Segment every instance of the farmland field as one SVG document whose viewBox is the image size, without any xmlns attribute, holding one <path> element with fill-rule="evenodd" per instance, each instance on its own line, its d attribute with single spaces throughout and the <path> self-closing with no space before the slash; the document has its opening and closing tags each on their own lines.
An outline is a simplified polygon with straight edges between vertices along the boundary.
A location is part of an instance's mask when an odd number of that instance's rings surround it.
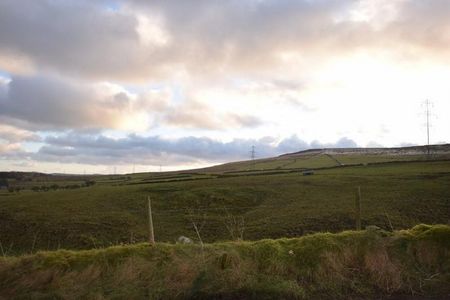
<svg viewBox="0 0 450 300">
<path fill-rule="evenodd" d="M 98 176 L 35 175 L 30 179 L 9 180 L 14 184 L 23 188 L 18 192 L 0 191 L 0 242 L 3 253 L 11 254 L 30 253 L 38 250 L 73 249 L 88 249 L 123 243 L 145 242 L 147 234 L 147 197 L 151 197 L 156 240 L 160 242 L 175 242 L 180 235 L 198 239 L 192 224 L 201 225 L 201 238 L 207 242 L 223 241 L 236 238 L 236 232 L 241 232 L 245 241 L 266 238 L 295 237 L 319 231 L 335 232 L 355 228 L 354 206 L 356 189 L 361 186 L 362 226 L 375 225 L 387 230 L 407 228 L 420 223 L 437 224 L 450 222 L 450 161 L 444 156 L 434 157 L 434 160 L 424 160 L 423 156 L 352 155 L 336 155 L 334 159 L 326 155 L 313 155 L 244 162 L 185 172 L 150 173 Z M 33 186 L 54 185 L 59 182 L 58 187 L 34 191 Z M 314 169 L 314 175 L 305 176 L 301 173 L 306 169 Z M 93 185 L 84 186 L 84 180 L 95 181 Z M 336 159 L 342 164 L 337 166 Z"/>
</svg>

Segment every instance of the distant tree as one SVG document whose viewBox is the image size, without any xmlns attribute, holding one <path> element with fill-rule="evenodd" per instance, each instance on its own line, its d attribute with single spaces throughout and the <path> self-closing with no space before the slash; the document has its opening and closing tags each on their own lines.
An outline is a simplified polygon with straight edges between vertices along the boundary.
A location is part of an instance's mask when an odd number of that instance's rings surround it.
<svg viewBox="0 0 450 300">
<path fill-rule="evenodd" d="M 88 187 L 94 185 L 95 185 L 96 182 L 93 180 L 85 180 L 85 186 Z"/>
</svg>

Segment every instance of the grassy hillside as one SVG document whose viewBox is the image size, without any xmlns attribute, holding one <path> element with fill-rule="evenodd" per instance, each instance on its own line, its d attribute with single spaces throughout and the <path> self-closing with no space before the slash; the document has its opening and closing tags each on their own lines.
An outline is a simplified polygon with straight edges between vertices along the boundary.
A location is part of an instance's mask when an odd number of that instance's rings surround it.
<svg viewBox="0 0 450 300">
<path fill-rule="evenodd" d="M 234 162 L 203 169 L 201 170 L 205 172 L 214 173 L 250 172 L 267 170 L 280 170 L 305 169 L 328 168 L 345 165 L 360 165 L 376 163 L 403 161 L 412 161 L 435 160 L 450 159 L 450 143 L 443 145 L 419 146 L 395 148 L 342 148 L 314 149 L 281 155 L 277 157 L 253 160 L 249 161 Z"/>
<path fill-rule="evenodd" d="M 410 299 L 429 299 L 433 297 L 444 299 L 450 296 L 450 227 L 442 225 L 420 225 L 411 229 L 391 233 L 375 229 L 366 231 L 353 232 L 349 231 L 337 234 L 323 233 L 310 235 L 300 238 L 207 244 L 203 248 L 198 245 L 160 244 L 153 246 L 146 244 L 119 246 L 99 250 L 41 252 L 33 255 L 0 258 L 0 299 L 193 299 L 362 299 Z"/>
<path fill-rule="evenodd" d="M 146 197 L 150 195 L 153 204 L 155 231 L 157 242 L 173 242 L 181 235 L 196 239 L 193 222 L 202 226 L 201 237 L 208 242 L 231 240 L 241 229 L 245 240 L 254 240 L 265 238 L 294 237 L 317 231 L 339 231 L 354 228 L 354 201 L 356 188 L 361 185 L 362 197 L 362 226 L 375 225 L 385 229 L 395 229 L 408 228 L 420 223 L 448 223 L 450 216 L 450 161 L 423 161 L 419 162 L 396 162 L 317 169 L 313 176 L 304 176 L 297 170 L 283 170 L 279 172 L 195 173 L 138 174 L 89 178 L 96 181 L 94 186 L 34 192 L 28 189 L 11 193 L 5 191 L 0 194 L 0 250 L 5 254 L 34 252 L 38 250 L 73 249 L 87 249 L 115 244 L 145 241 L 147 224 L 146 213 Z"/>
</svg>

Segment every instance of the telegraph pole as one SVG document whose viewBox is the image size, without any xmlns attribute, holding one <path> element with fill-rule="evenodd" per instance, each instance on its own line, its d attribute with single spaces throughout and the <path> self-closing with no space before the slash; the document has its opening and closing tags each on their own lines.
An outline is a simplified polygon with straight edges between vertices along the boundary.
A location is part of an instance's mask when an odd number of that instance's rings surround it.
<svg viewBox="0 0 450 300">
<path fill-rule="evenodd" d="M 256 156 L 255 146 L 253 145 L 252 145 L 250 153 L 251 158 L 252 162 L 252 168 L 255 169 L 256 162 L 254 161 Z"/>
<path fill-rule="evenodd" d="M 432 104 L 428 99 L 425 101 L 426 111 L 426 118 L 427 136 L 427 155 L 430 156 L 430 106 L 432 106 Z"/>
<path fill-rule="evenodd" d="M 254 160 L 256 156 L 255 146 L 253 144 L 250 152 L 251 156 L 251 159 Z"/>
</svg>

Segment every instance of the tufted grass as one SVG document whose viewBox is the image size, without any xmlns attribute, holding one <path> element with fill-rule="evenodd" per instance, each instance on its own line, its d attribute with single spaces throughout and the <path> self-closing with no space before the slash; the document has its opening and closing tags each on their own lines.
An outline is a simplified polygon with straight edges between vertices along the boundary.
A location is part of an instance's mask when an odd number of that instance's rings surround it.
<svg viewBox="0 0 450 300">
<path fill-rule="evenodd" d="M 98 249 L 75 251 L 64 250 L 43 252 L 34 254 L 0 259 L 0 299 L 250 299 L 376 299 L 390 297 L 413 296 L 419 299 L 432 296 L 443 298 L 450 296 L 450 227 L 446 225 L 417 225 L 411 229 L 389 232 L 377 228 L 363 231 L 345 231 L 337 234 L 329 233 L 318 233 L 297 238 L 267 239 L 255 241 L 226 242 L 206 244 L 203 250 L 198 244 L 187 245 L 160 243 L 154 246 L 143 243 Z"/>
</svg>

